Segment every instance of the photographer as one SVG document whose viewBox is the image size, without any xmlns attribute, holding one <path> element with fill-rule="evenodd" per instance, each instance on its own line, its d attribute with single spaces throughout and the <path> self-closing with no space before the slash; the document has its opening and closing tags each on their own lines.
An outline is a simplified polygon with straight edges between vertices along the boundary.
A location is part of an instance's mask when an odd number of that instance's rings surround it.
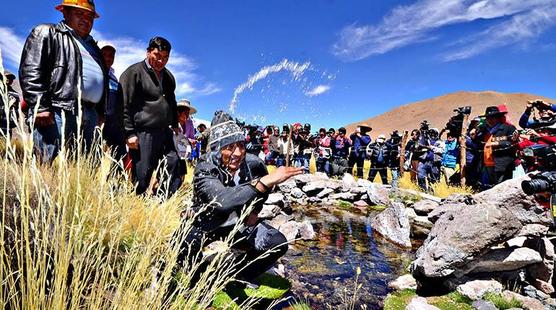
<svg viewBox="0 0 556 310">
<path fill-rule="evenodd" d="M 355 133 L 350 135 L 350 140 L 352 141 L 352 145 L 348 163 L 348 173 L 353 173 L 353 168 L 356 164 L 357 168 L 357 172 L 356 174 L 358 178 L 363 178 L 363 169 L 364 163 L 366 156 L 366 149 L 367 145 L 371 142 L 371 138 L 368 134 L 368 132 L 373 131 L 371 127 L 365 124 L 360 124 Z"/>
<path fill-rule="evenodd" d="M 438 129 L 434 128 L 424 131 L 426 127 L 422 126 L 421 135 L 418 141 L 417 148 L 419 156 L 419 164 L 417 170 L 417 174 L 418 186 L 425 191 L 431 191 L 430 184 L 437 183 L 440 179 L 440 171 L 442 156 L 444 152 L 444 142 L 439 138 L 440 136 Z M 428 123 L 426 123 L 426 124 L 428 128 Z"/>
<path fill-rule="evenodd" d="M 390 151 L 387 144 L 385 143 L 386 137 L 382 134 L 377 137 L 375 142 L 368 145 L 367 148 L 367 156 L 369 157 L 371 165 L 369 172 L 368 179 L 369 181 L 373 182 L 375 178 L 377 173 L 380 175 L 383 184 L 388 185 L 387 176 L 387 166 L 389 162 Z"/>
<path fill-rule="evenodd" d="M 516 155 L 516 149 L 513 144 L 517 141 L 516 127 L 508 122 L 507 123 L 505 105 L 502 110 L 499 106 L 487 106 L 484 116 L 487 121 L 478 127 L 476 139 L 480 143 L 480 147 L 483 151 L 483 160 L 482 185 L 483 189 L 491 187 L 512 178 L 515 165 Z"/>
<path fill-rule="evenodd" d="M 544 102 L 543 100 L 536 100 L 532 101 L 527 101 L 526 108 L 519 121 L 519 126 L 523 128 L 537 128 L 551 125 L 556 122 L 556 105 Z M 538 112 L 538 117 L 534 117 L 533 120 L 530 120 L 530 116 L 534 110 Z"/>
</svg>

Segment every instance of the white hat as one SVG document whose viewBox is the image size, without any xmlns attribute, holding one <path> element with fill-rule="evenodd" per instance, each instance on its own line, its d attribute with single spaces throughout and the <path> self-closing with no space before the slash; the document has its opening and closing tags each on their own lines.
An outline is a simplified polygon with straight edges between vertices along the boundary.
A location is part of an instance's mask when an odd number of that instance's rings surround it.
<svg viewBox="0 0 556 310">
<path fill-rule="evenodd" d="M 385 135 L 384 134 L 380 134 L 377 138 L 377 140 L 381 140 L 385 141 L 386 139 Z"/>
<path fill-rule="evenodd" d="M 184 107 L 189 108 L 190 112 L 190 116 L 192 114 L 195 114 L 197 111 L 191 104 L 189 100 L 185 99 L 182 99 L 177 102 L 177 107 Z"/>
</svg>

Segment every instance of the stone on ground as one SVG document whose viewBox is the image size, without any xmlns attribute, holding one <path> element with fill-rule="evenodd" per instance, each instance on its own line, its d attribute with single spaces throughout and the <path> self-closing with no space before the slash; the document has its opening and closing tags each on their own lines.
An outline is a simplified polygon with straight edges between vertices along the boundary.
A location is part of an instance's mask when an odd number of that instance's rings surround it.
<svg viewBox="0 0 556 310">
<path fill-rule="evenodd" d="M 490 293 L 501 293 L 503 289 L 503 285 L 498 282 L 493 280 L 475 280 L 462 284 L 457 287 L 457 291 L 461 294 L 473 300 L 477 300 L 482 298 L 485 294 Z"/>
</svg>

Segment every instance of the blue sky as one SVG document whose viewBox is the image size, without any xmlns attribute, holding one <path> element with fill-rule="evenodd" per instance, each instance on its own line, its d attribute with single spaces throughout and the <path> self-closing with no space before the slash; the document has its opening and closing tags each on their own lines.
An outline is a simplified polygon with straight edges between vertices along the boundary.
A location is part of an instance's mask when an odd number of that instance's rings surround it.
<svg viewBox="0 0 556 310">
<path fill-rule="evenodd" d="M 196 117 L 209 120 L 216 109 L 228 109 L 236 93 L 234 114 L 259 123 L 310 122 L 316 127 L 337 127 L 382 113 L 400 105 L 461 90 L 479 91 L 524 92 L 556 98 L 555 72 L 556 66 L 556 0 L 429 0 L 407 1 L 333 0 L 311 1 L 286 0 L 198 1 L 169 0 L 164 1 L 96 0 L 96 6 L 102 18 L 96 19 L 94 37 L 101 42 L 110 42 L 118 49 L 116 69 L 121 72 L 125 67 L 142 59 L 148 38 L 159 34 L 170 40 L 174 46 L 169 65 L 178 81 L 178 97 L 189 98 L 199 111 Z M 42 0 L 26 1 L 6 1 L 0 14 L 0 46 L 7 69 L 16 70 L 22 45 L 29 32 L 35 24 L 61 21 L 61 14 L 53 9 L 60 1 Z"/>
</svg>

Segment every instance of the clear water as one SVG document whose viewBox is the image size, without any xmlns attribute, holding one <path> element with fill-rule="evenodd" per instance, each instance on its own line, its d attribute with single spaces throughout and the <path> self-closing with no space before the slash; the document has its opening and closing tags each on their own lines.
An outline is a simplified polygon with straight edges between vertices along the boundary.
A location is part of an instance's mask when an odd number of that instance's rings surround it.
<svg viewBox="0 0 556 310">
<path fill-rule="evenodd" d="M 315 309 L 337 308 L 354 300 L 355 310 L 365 305 L 367 309 L 381 309 L 383 300 L 390 291 L 387 285 L 391 281 L 402 274 L 407 273 L 406 268 L 414 257 L 414 251 L 397 247 L 373 233 L 370 220 L 376 213 L 366 216 L 354 215 L 349 212 L 320 207 L 310 207 L 304 211 L 303 217 L 312 221 L 317 237 L 312 241 L 297 242 L 294 247 L 286 256 L 286 263 L 287 277 L 291 280 L 293 285 L 292 292 L 297 300 L 307 302 Z M 356 286 L 357 271 L 358 266 L 361 270 L 357 283 L 361 285 L 354 298 L 353 294 Z"/>
</svg>

